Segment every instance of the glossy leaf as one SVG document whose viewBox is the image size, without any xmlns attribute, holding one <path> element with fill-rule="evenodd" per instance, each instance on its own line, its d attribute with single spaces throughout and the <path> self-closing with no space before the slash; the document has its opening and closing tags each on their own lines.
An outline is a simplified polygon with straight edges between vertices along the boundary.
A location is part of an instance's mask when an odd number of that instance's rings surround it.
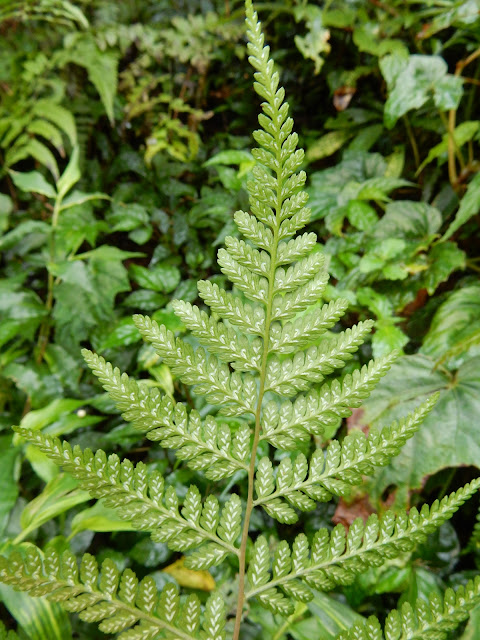
<svg viewBox="0 0 480 640">
<path fill-rule="evenodd" d="M 396 363 L 364 404 L 365 412 L 361 420 L 375 430 L 386 422 L 404 416 L 432 393 L 440 392 L 440 397 L 434 409 L 425 420 L 418 432 L 404 447 L 400 454 L 384 469 L 378 472 L 371 486 L 373 496 L 378 498 L 389 485 L 397 487 L 397 501 L 405 504 L 409 490 L 420 488 L 425 477 L 445 468 L 467 465 L 478 466 L 480 458 L 480 435 L 476 425 L 478 415 L 480 411 L 480 361 L 478 357 L 467 360 L 454 374 L 439 368 L 435 369 L 433 360 L 423 355 L 404 356 Z"/>
</svg>

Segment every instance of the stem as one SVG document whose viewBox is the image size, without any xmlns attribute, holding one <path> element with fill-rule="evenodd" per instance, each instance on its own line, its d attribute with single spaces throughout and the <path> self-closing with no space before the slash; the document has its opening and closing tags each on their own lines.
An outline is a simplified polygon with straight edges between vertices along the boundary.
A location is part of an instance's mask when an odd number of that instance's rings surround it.
<svg viewBox="0 0 480 640">
<path fill-rule="evenodd" d="M 448 167 L 449 179 L 451 186 L 455 189 L 457 185 L 458 179 L 455 162 L 455 155 L 456 155 L 462 171 L 465 169 L 465 164 L 464 159 L 459 148 L 455 141 L 454 133 L 456 124 L 456 110 L 453 109 L 449 111 L 448 120 L 443 112 L 439 111 L 440 118 L 446 130 L 448 141 Z"/>
<path fill-rule="evenodd" d="M 242 619 L 245 590 L 246 556 L 250 519 L 254 506 L 253 497 L 256 457 L 261 431 L 261 413 L 265 387 L 266 372 L 268 359 L 268 351 L 272 311 L 274 279 L 275 275 L 278 235 L 280 224 L 280 215 L 282 203 L 281 194 L 282 183 L 278 170 L 277 177 L 278 182 L 277 195 L 276 222 L 272 246 L 270 269 L 268 280 L 269 284 L 265 323 L 265 329 L 263 339 L 264 347 L 260 372 L 260 381 L 255 420 L 255 428 L 248 474 L 248 489 L 246 507 L 241 544 L 239 552 L 239 578 L 237 606 L 233 640 L 238 640 L 240 632 L 240 627 Z M 279 159 L 279 153 L 276 158 Z"/>
<path fill-rule="evenodd" d="M 414 157 L 415 164 L 415 168 L 418 169 L 420 162 L 420 157 L 415 137 L 411 126 L 407 116 L 403 116 L 403 120 L 405 125 L 408 138 L 411 145 Z"/>
<path fill-rule="evenodd" d="M 47 295 L 45 305 L 47 315 L 40 327 L 35 351 L 36 355 L 35 360 L 39 365 L 42 361 L 48 344 L 50 331 L 50 313 L 53 307 L 54 275 L 49 270 L 47 282 Z M 51 230 L 49 242 L 49 262 L 54 263 L 56 255 L 55 235 L 61 209 L 62 197 L 58 195 L 53 208 L 51 223 Z"/>
<path fill-rule="evenodd" d="M 465 167 L 464 159 L 455 143 L 454 132 L 456 125 L 456 109 L 450 109 L 448 116 L 448 123 L 446 127 L 448 135 L 448 170 L 450 183 L 455 191 L 458 187 L 458 177 L 455 164 L 455 159 L 454 154 L 457 153 L 462 171 Z M 480 56 L 480 47 L 463 60 L 461 60 L 457 63 L 455 71 L 455 76 L 460 77 L 464 68 Z"/>
<path fill-rule="evenodd" d="M 269 351 L 270 327 L 272 320 L 272 312 L 279 231 L 281 223 L 281 214 L 283 202 L 282 192 L 284 180 L 282 174 L 284 162 L 281 157 L 282 141 L 277 130 L 275 134 L 277 168 L 275 172 L 277 177 L 275 215 L 275 225 L 273 231 L 272 249 L 270 253 L 270 268 L 268 276 L 268 296 L 266 302 L 265 324 L 263 338 L 263 351 L 260 371 L 259 388 L 255 418 L 255 427 L 248 477 L 248 488 L 246 506 L 241 543 L 239 551 L 239 576 L 237 606 L 234 631 L 232 640 L 239 640 L 245 596 L 246 552 L 248 539 L 250 519 L 254 506 L 253 495 L 256 458 L 261 429 L 261 415 L 263 400 L 265 392 L 265 384 Z M 280 109 L 276 107 L 275 111 L 277 115 Z M 269 101 L 271 106 L 273 101 Z"/>
</svg>

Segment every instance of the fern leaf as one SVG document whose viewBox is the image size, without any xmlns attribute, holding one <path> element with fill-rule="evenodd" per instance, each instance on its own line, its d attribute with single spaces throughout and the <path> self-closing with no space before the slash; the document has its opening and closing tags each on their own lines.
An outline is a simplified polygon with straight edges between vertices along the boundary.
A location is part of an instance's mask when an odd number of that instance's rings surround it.
<svg viewBox="0 0 480 640">
<path fill-rule="evenodd" d="M 306 284 L 315 277 L 318 272 L 324 269 L 325 257 L 319 253 L 313 253 L 301 259 L 291 266 L 286 269 L 280 266 L 276 269 L 273 290 L 275 294 L 280 292 L 284 293 L 293 291 Z"/>
<path fill-rule="evenodd" d="M 122 574 L 110 558 L 104 561 L 100 570 L 94 557 L 89 554 L 83 556 L 79 568 L 75 557 L 69 550 L 60 555 L 52 549 L 43 555 L 38 549 L 31 547 L 24 557 L 16 550 L 7 558 L 0 556 L 0 580 L 19 590 L 26 591 L 36 596 L 45 596 L 50 600 L 57 602 L 68 611 L 77 613 L 83 621 L 96 622 L 103 633 L 120 633 L 119 640 L 152 640 L 164 631 L 168 636 L 186 640 L 192 640 L 197 637 L 197 632 L 200 622 L 200 604 L 196 596 L 189 596 L 181 606 L 177 587 L 169 583 L 159 594 L 152 576 L 148 576 L 139 582 L 134 572 L 127 568 Z M 223 621 L 217 612 L 219 596 L 215 593 L 207 601 L 203 622 L 203 627 L 209 639 L 223 637 L 210 632 Z M 11 636 L 3 635 L 9 640 Z"/>
<path fill-rule="evenodd" d="M 225 640 L 225 635 L 226 613 L 225 604 L 220 594 L 215 594 L 208 599 L 205 610 L 204 620 L 202 626 L 202 632 L 201 636 L 202 640 Z"/>
<path fill-rule="evenodd" d="M 126 420 L 132 423 L 135 428 L 141 431 L 148 431 L 156 425 L 170 424 L 174 405 L 172 399 L 167 395 L 162 395 L 157 388 L 150 388 L 140 384 L 125 373 L 121 373 L 119 369 L 114 367 L 103 358 L 84 348 L 82 354 L 86 362 L 116 405 Z"/>
<path fill-rule="evenodd" d="M 362 400 L 367 397 L 383 375 L 387 372 L 397 356 L 395 352 L 389 355 L 371 362 L 363 368 L 345 376 L 342 381 L 336 380 L 324 384 L 318 389 L 312 389 L 305 395 L 299 395 L 293 402 L 283 401 L 280 405 L 272 401 L 265 405 L 262 420 L 262 432 L 261 439 L 265 439 L 274 446 L 286 449 L 295 449 L 297 440 L 305 440 L 310 434 L 321 435 L 325 427 L 329 427 L 338 422 L 339 417 L 347 417 L 351 415 L 352 409 L 361 406 Z"/>
<path fill-rule="evenodd" d="M 256 477 L 256 488 L 257 498 L 254 502 L 255 506 L 261 506 L 273 517 L 281 522 L 292 523 L 297 521 L 298 517 L 293 507 L 302 511 L 308 511 L 314 509 L 316 501 L 329 501 L 333 495 L 347 496 L 352 486 L 362 483 L 362 475 L 371 475 L 376 467 L 387 465 L 391 458 L 398 454 L 406 441 L 414 435 L 438 399 L 438 395 L 434 395 L 403 419 L 379 431 L 372 432 L 368 438 L 362 431 L 354 431 L 347 435 L 341 444 L 335 440 L 325 450 L 317 449 L 312 455 L 309 464 L 304 454 L 299 454 L 293 461 L 287 457 L 282 459 L 277 469 L 275 478 L 272 464 L 266 456 L 259 461 Z M 283 504 L 286 499 L 290 505 Z"/>
<path fill-rule="evenodd" d="M 328 273 L 321 271 L 305 284 L 293 291 L 284 295 L 279 294 L 274 297 L 272 307 L 272 321 L 285 320 L 291 320 L 297 313 L 302 312 L 315 303 L 321 298 L 328 281 Z"/>
<path fill-rule="evenodd" d="M 218 253 L 218 263 L 222 271 L 236 287 L 239 290 L 243 292 L 248 299 L 265 304 L 268 296 L 268 280 L 264 277 L 260 277 L 248 268 L 242 265 L 224 249 L 220 249 Z"/>
<path fill-rule="evenodd" d="M 123 519 L 128 521 L 137 529 L 151 532 L 152 539 L 167 543 L 172 550 L 183 551 L 208 543 L 213 543 L 223 550 L 223 557 L 217 556 L 219 563 L 229 552 L 238 555 L 238 549 L 231 543 L 226 541 L 213 530 L 202 526 L 208 516 L 202 519 L 202 510 L 212 511 L 211 500 L 202 506 L 199 491 L 194 485 L 188 490 L 181 511 L 176 493 L 172 487 L 165 488 L 164 479 L 157 471 L 149 475 L 145 464 L 139 463 L 135 466 L 128 460 L 120 461 L 116 453 L 108 456 L 100 450 L 94 454 L 88 449 L 82 451 L 77 445 L 72 449 L 68 443 L 35 431 L 19 428 L 17 430 L 20 435 L 34 444 L 51 459 L 79 480 L 79 485 L 96 498 L 103 498 L 106 505 L 115 509 Z M 232 495 L 224 508 L 228 512 L 231 508 L 228 502 L 238 505 L 238 496 Z M 217 501 L 216 510 L 220 508 Z"/>
<path fill-rule="evenodd" d="M 246 599 L 257 597 L 261 603 L 276 612 L 284 614 L 294 611 L 293 601 L 286 610 L 282 598 L 280 609 L 276 603 L 280 593 L 289 596 L 289 582 L 295 584 L 299 581 L 307 587 L 329 590 L 338 585 L 347 585 L 352 583 L 357 575 L 369 568 L 381 565 L 385 560 L 410 551 L 451 516 L 480 486 L 480 478 L 439 501 L 435 501 L 430 507 L 424 505 L 420 512 L 413 507 L 409 514 L 403 513 L 397 515 L 388 511 L 380 521 L 376 515 L 370 516 L 365 525 L 359 518 L 352 524 L 347 533 L 344 525 L 337 525 L 330 534 L 325 528 L 315 534 L 310 551 L 305 534 L 298 535 L 292 547 L 291 557 L 286 560 L 291 567 L 287 574 L 277 559 L 276 564 L 277 578 L 270 575 L 270 555 L 266 541 L 261 535 L 255 543 L 250 563 L 249 574 L 250 589 L 246 592 Z"/>
<path fill-rule="evenodd" d="M 367 320 L 343 332 L 333 339 L 323 341 L 320 346 L 312 346 L 306 351 L 296 353 L 281 360 L 276 357 L 271 358 L 267 367 L 265 386 L 267 391 L 273 391 L 282 395 L 292 395 L 311 386 L 315 382 L 319 382 L 336 368 L 342 367 L 363 342 L 365 337 L 370 331 L 374 322 Z"/>
<path fill-rule="evenodd" d="M 276 323 L 272 324 L 270 339 L 270 352 L 291 353 L 306 346 L 318 338 L 328 329 L 332 327 L 344 313 L 348 305 L 347 301 L 339 299 L 323 306 L 320 311 L 317 309 L 284 324 Z"/>
<path fill-rule="evenodd" d="M 243 377 L 237 372 L 230 373 L 228 366 L 212 355 L 208 355 L 202 348 L 196 350 L 179 338 L 175 338 L 172 332 L 148 318 L 137 314 L 134 318 L 136 326 L 147 341 L 151 343 L 157 352 L 171 369 L 173 373 L 179 376 L 184 383 L 196 386 L 197 393 L 205 395 L 208 400 L 214 404 L 225 405 L 223 413 L 227 415 L 241 415 L 255 412 L 256 394 L 256 383 L 254 378 L 247 373 Z"/>
<path fill-rule="evenodd" d="M 176 299 L 172 304 L 176 314 L 199 341 L 201 345 L 207 347 L 208 351 L 217 356 L 224 362 L 231 364 L 235 370 L 258 372 L 260 367 L 263 345 L 258 337 L 250 341 L 243 335 L 224 323 L 216 320 L 197 307 Z"/>
<path fill-rule="evenodd" d="M 317 238 L 315 234 L 311 232 L 307 232 L 287 242 L 280 243 L 278 247 L 276 264 L 279 266 L 293 262 L 294 262 L 307 255 L 313 250 L 317 242 Z"/>
<path fill-rule="evenodd" d="M 176 449 L 177 458 L 187 461 L 191 469 L 204 470 L 207 477 L 213 481 L 228 477 L 240 470 L 248 470 L 246 463 L 250 441 L 250 430 L 247 425 L 241 426 L 233 437 L 228 427 L 208 416 L 203 422 L 197 411 L 192 411 L 188 416 L 185 405 L 178 403 L 174 406 L 170 397 L 161 395 L 158 389 L 141 385 L 127 375 L 114 368 L 101 357 L 83 349 L 84 358 L 113 400 L 125 419 L 133 424 L 135 428 L 147 432 L 147 436 L 150 440 L 159 441 L 162 447 Z"/>
<path fill-rule="evenodd" d="M 270 270 L 270 255 L 264 251 L 259 251 L 246 243 L 242 240 L 228 235 L 225 240 L 225 245 L 228 252 L 239 264 L 247 268 L 259 276 L 268 277 Z"/>
<path fill-rule="evenodd" d="M 225 291 L 216 285 L 206 281 L 199 281 L 198 284 L 199 295 L 211 309 L 221 317 L 227 320 L 233 325 L 237 326 L 247 333 L 260 336 L 264 335 L 265 312 L 263 307 L 251 305 L 242 301 L 231 293 Z"/>
<path fill-rule="evenodd" d="M 460 586 L 455 593 L 451 588 L 447 590 L 443 598 L 434 593 L 428 604 L 423 599 L 418 599 L 414 608 L 409 603 L 405 603 L 400 610 L 392 610 L 387 617 L 383 635 L 378 621 L 373 615 L 367 621 L 337 635 L 336 640 L 383 640 L 384 636 L 388 640 L 445 640 L 450 632 L 456 628 L 460 623 L 467 619 L 472 608 L 480 604 L 480 576 L 473 581 L 469 581 L 465 587 Z"/>
</svg>

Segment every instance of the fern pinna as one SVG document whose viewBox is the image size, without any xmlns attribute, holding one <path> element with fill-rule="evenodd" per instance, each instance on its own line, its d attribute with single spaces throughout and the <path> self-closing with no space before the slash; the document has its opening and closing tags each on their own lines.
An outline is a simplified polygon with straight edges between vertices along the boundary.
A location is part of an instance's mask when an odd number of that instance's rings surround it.
<svg viewBox="0 0 480 640">
<path fill-rule="evenodd" d="M 86 554 L 79 564 L 72 553 L 42 552 L 32 546 L 0 559 L 0 580 L 36 596 L 45 595 L 86 621 L 97 622 L 104 633 L 119 633 L 122 640 L 169 638 L 216 640 L 240 637 L 247 604 L 254 599 L 277 615 L 289 616 L 298 601 L 309 602 L 315 589 L 326 590 L 352 583 L 359 573 L 411 550 L 444 522 L 480 487 L 480 479 L 427 508 L 355 521 L 348 530 L 342 525 L 318 531 L 310 540 L 301 532 L 291 544 L 282 539 L 272 546 L 261 534 L 250 544 L 252 510 L 261 509 L 282 524 L 296 523 L 299 512 L 311 511 L 316 504 L 344 494 L 366 474 L 387 463 L 414 434 L 435 402 L 433 397 L 401 421 L 367 436 L 358 431 L 315 451 L 309 460 L 303 453 L 285 455 L 277 465 L 266 452 L 268 447 L 290 452 L 359 405 L 390 366 L 395 356 L 384 357 L 341 379 L 325 382 L 325 376 L 342 367 L 363 341 L 373 325 L 368 320 L 340 333 L 324 335 L 343 314 L 348 303 L 339 300 L 317 307 L 327 282 L 326 268 L 313 233 L 297 234 L 309 220 L 304 171 L 299 171 L 303 158 L 283 94 L 252 3 L 246 0 L 249 60 L 255 69 L 255 90 L 263 99 L 259 130 L 253 134 L 259 147 L 252 151 L 257 163 L 248 186 L 251 212 L 237 211 L 234 219 L 243 238 L 228 237 L 218 255 L 219 267 L 235 287 L 229 292 L 208 281 L 198 282 L 199 293 L 211 314 L 183 301 L 173 301 L 173 309 L 201 346 L 196 348 L 144 316 L 135 316 L 136 326 L 177 377 L 219 410 L 205 418 L 152 387 L 136 382 L 88 350 L 84 357 L 125 418 L 149 439 L 175 451 L 176 457 L 214 482 L 236 477 L 233 486 L 247 482 L 246 501 L 234 492 L 221 504 L 213 494 L 203 499 L 198 487 L 191 485 L 182 501 L 158 472 L 150 472 L 148 466 L 72 446 L 40 432 L 18 429 L 20 434 L 78 479 L 80 485 L 139 529 L 150 532 L 153 539 L 185 554 L 187 567 L 206 570 L 232 556 L 238 561 L 237 608 L 227 612 L 223 596 L 214 591 L 203 607 L 195 595 L 183 597 L 172 583 L 159 593 L 151 576 L 139 581 L 129 568 L 122 573 L 107 559 L 100 569 L 94 557 Z M 480 599 L 480 583 L 476 581 L 457 593 L 447 592 L 444 604 L 437 600 L 390 614 L 383 633 L 376 618 L 339 635 L 338 640 L 382 639 L 384 633 L 386 640 L 442 639 Z M 233 432 L 220 416 L 242 416 L 241 426 Z"/>
</svg>

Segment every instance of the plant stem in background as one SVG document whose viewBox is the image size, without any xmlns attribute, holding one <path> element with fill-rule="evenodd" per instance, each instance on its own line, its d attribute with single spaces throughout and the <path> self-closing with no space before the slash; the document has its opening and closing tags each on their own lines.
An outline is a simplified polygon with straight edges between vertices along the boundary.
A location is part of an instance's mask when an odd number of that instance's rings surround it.
<svg viewBox="0 0 480 640">
<path fill-rule="evenodd" d="M 420 157 L 417 144 L 416 142 L 415 135 L 413 131 L 407 116 L 405 115 L 403 118 L 407 134 L 412 150 L 414 156 L 415 168 L 418 169 L 420 162 Z"/>
</svg>

